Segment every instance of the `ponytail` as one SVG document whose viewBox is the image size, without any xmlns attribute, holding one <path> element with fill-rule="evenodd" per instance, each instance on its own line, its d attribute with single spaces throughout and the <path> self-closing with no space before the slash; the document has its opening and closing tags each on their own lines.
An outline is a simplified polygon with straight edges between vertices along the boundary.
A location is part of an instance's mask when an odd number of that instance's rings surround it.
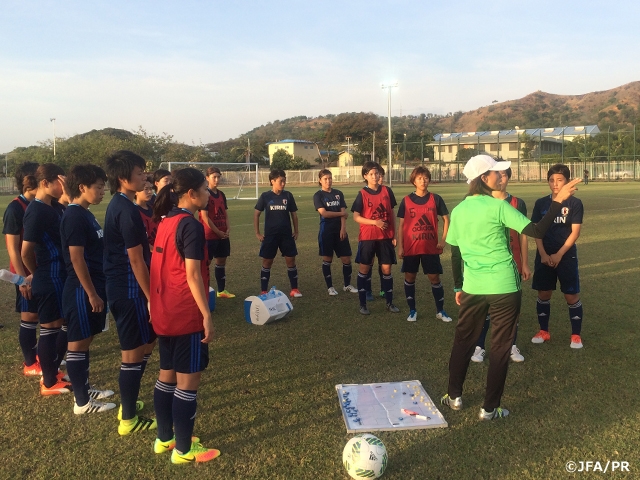
<svg viewBox="0 0 640 480">
<path fill-rule="evenodd" d="M 162 218 L 175 206 L 177 205 L 177 199 L 173 191 L 173 182 L 164 186 L 157 195 L 153 207 L 153 216 L 152 218 L 154 222 L 159 223 Z"/>
<path fill-rule="evenodd" d="M 153 220 L 158 223 L 173 207 L 177 205 L 180 198 L 191 190 L 198 190 L 205 182 L 205 176 L 200 170 L 190 167 L 179 170 L 173 174 L 173 181 L 162 188 L 158 194 L 155 201 L 154 206 Z"/>
</svg>

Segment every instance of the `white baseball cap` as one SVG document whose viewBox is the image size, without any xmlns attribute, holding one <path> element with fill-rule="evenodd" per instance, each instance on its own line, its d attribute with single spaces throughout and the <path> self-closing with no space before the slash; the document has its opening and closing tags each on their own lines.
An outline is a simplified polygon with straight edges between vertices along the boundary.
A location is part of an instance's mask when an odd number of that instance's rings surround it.
<svg viewBox="0 0 640 480">
<path fill-rule="evenodd" d="M 492 157 L 485 154 L 472 156 L 463 169 L 463 174 L 468 178 L 467 183 L 471 183 L 471 181 L 488 171 L 504 171 L 511 167 L 511 161 L 497 161 Z"/>
</svg>

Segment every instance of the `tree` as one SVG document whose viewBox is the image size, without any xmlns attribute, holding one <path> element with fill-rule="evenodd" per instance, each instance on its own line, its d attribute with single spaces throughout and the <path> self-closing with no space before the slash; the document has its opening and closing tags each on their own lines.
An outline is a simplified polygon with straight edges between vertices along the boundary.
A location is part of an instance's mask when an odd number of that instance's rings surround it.
<svg viewBox="0 0 640 480">
<path fill-rule="evenodd" d="M 291 167 L 293 160 L 293 156 L 287 152 L 283 149 L 278 149 L 273 155 L 271 165 L 271 169 L 276 169 L 287 170 L 291 169 Z"/>
<path fill-rule="evenodd" d="M 486 152 L 482 151 L 482 152 L 476 148 L 460 148 L 457 152 L 455 157 L 457 162 L 465 163 L 472 157 Z"/>
</svg>

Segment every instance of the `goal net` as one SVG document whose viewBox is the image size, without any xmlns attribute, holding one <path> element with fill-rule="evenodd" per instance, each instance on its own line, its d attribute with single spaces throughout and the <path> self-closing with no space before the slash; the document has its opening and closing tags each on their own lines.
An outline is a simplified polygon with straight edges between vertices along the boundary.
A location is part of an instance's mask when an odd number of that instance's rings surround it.
<svg viewBox="0 0 640 480">
<path fill-rule="evenodd" d="M 201 170 L 205 175 L 208 168 L 213 166 L 218 168 L 221 172 L 221 177 L 218 186 L 225 194 L 228 199 L 253 200 L 258 200 L 258 163 L 229 163 L 207 162 L 163 162 L 159 166 L 172 172 L 183 168 L 190 167 Z"/>
</svg>

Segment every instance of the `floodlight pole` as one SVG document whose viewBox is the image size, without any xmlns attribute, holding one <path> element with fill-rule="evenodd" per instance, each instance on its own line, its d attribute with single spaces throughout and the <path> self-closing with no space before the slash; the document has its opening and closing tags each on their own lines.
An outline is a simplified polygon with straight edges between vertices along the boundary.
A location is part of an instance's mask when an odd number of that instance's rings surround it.
<svg viewBox="0 0 640 480">
<path fill-rule="evenodd" d="M 390 187 L 392 184 L 392 140 L 391 117 L 391 88 L 397 87 L 398 83 L 396 82 L 392 84 L 382 84 L 382 89 L 388 89 L 388 168 L 389 170 L 388 181 Z"/>
<path fill-rule="evenodd" d="M 53 127 L 53 152 L 54 160 L 55 162 L 56 150 L 56 144 L 55 125 L 55 118 L 50 118 L 51 123 L 52 121 Z"/>
</svg>

